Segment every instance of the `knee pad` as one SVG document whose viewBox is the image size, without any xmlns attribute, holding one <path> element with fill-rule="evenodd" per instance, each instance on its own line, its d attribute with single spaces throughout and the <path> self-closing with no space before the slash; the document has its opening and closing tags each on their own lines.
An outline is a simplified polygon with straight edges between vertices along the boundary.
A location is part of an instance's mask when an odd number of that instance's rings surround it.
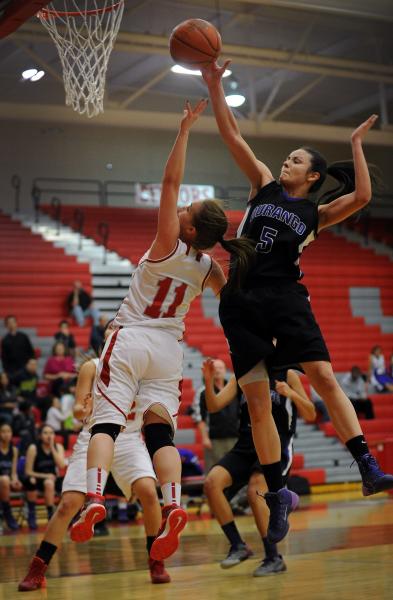
<svg viewBox="0 0 393 600">
<path fill-rule="evenodd" d="M 152 460 L 155 452 L 161 448 L 166 446 L 170 446 L 175 447 L 175 444 L 173 442 L 173 432 L 172 428 L 169 424 L 159 423 L 152 423 L 145 426 L 144 429 L 145 443 Z"/>
<path fill-rule="evenodd" d="M 121 430 L 121 426 L 117 424 L 109 423 L 101 423 L 93 426 L 91 430 L 91 437 L 98 433 L 103 433 L 109 435 L 113 440 L 115 442 Z"/>
</svg>

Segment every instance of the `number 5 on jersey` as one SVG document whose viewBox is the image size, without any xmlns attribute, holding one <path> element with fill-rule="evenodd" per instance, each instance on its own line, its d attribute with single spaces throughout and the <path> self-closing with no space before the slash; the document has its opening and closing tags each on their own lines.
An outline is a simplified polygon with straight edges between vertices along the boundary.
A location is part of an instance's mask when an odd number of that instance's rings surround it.
<svg viewBox="0 0 393 600">
<path fill-rule="evenodd" d="M 256 251 L 262 253 L 267 253 L 271 252 L 275 237 L 277 236 L 278 230 L 267 226 L 264 226 L 261 233 L 260 238 L 261 241 L 256 245 Z"/>
</svg>

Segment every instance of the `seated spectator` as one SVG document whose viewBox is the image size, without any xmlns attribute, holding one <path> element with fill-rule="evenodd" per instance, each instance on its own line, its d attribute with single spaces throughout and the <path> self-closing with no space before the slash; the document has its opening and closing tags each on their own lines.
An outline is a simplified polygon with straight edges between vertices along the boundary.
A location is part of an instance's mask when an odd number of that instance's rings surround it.
<svg viewBox="0 0 393 600">
<path fill-rule="evenodd" d="M 36 420 L 32 409 L 32 405 L 28 400 L 24 400 L 19 404 L 18 411 L 13 417 L 12 428 L 15 436 L 20 437 L 19 450 L 19 455 L 24 456 L 28 447 L 36 441 Z"/>
<path fill-rule="evenodd" d="M 236 398 L 227 406 L 221 410 L 215 413 L 209 414 L 207 410 L 205 398 L 205 386 L 196 391 L 192 406 L 193 411 L 191 416 L 200 432 L 202 437 L 202 442 L 204 449 L 204 455 L 205 473 L 208 473 L 211 468 L 233 447 L 237 439 L 239 419 L 239 404 Z M 214 360 L 214 389 L 217 394 L 227 383 L 226 374 L 226 366 L 223 360 Z"/>
<path fill-rule="evenodd" d="M 55 493 L 61 485 L 61 481 L 58 476 L 59 470 L 65 468 L 64 448 L 61 444 L 55 443 L 55 433 L 52 427 L 48 425 L 44 425 L 40 430 L 37 443 L 31 444 L 27 450 L 25 468 L 25 479 L 23 483 L 27 492 L 28 516 L 28 524 L 30 529 L 35 530 L 37 527 L 35 509 L 38 491 L 43 492 L 49 521 L 54 511 Z"/>
<path fill-rule="evenodd" d="M 73 291 L 68 295 L 67 301 L 68 309 L 73 316 L 78 326 L 82 327 L 84 326 L 86 317 L 91 317 L 94 325 L 98 325 L 99 319 L 99 311 L 94 306 L 91 296 L 83 289 L 80 281 L 75 281 Z"/>
<path fill-rule="evenodd" d="M 74 357 L 75 353 L 76 345 L 74 337 L 69 328 L 69 322 L 66 320 L 62 320 L 59 324 L 59 331 L 54 334 L 55 340 L 63 343 L 71 356 Z"/>
<path fill-rule="evenodd" d="M 22 369 L 16 372 L 11 378 L 11 382 L 16 388 L 18 396 L 30 400 L 33 404 L 37 404 L 37 399 L 36 392 L 39 379 L 38 372 L 38 361 L 34 358 L 30 358 Z"/>
<path fill-rule="evenodd" d="M 105 338 L 104 336 L 108 320 L 107 315 L 101 314 L 99 318 L 99 322 L 97 325 L 93 325 L 91 332 L 90 339 L 90 345 L 93 350 L 98 357 L 105 343 Z"/>
<path fill-rule="evenodd" d="M 317 420 L 321 422 L 326 422 L 330 421 L 330 417 L 327 409 L 325 404 L 323 400 L 312 386 L 310 384 L 310 392 L 311 400 L 313 403 L 318 414 Z"/>
<path fill-rule="evenodd" d="M 63 410 L 62 404 L 60 399 L 55 396 L 52 399 L 52 404 L 47 413 L 45 423 L 51 427 L 52 427 L 56 434 L 63 436 L 64 443 L 64 447 L 67 451 L 68 447 L 69 437 L 73 430 L 73 417 L 66 423 L 67 418 Z M 67 423 L 68 429 L 66 426 Z M 71 413 L 72 416 L 72 410 Z"/>
<path fill-rule="evenodd" d="M 368 380 L 378 392 L 388 391 L 393 393 L 393 377 L 387 372 L 386 368 L 384 355 L 383 355 L 381 346 L 376 345 L 371 350 L 369 361 L 369 367 Z"/>
<path fill-rule="evenodd" d="M 34 349 L 28 336 L 23 332 L 18 330 L 18 326 L 16 317 L 12 315 L 8 315 L 4 320 L 5 325 L 8 330 L 1 343 L 1 357 L 4 369 L 10 377 L 23 368 L 29 359 L 35 357 Z"/>
<path fill-rule="evenodd" d="M 10 384 L 8 376 L 6 372 L 2 372 L 0 376 L 0 422 L 5 422 L 11 425 L 13 418 L 13 414 L 18 404 L 18 400 L 15 387 Z"/>
<path fill-rule="evenodd" d="M 352 403 L 358 415 L 364 415 L 366 419 L 374 419 L 374 412 L 372 402 L 367 396 L 367 385 L 365 379 L 359 367 L 353 366 L 350 372 L 345 375 L 344 376 L 341 381 L 341 387 Z"/>
<path fill-rule="evenodd" d="M 45 379 L 51 383 L 51 390 L 52 394 L 59 397 L 68 389 L 71 384 L 75 383 L 76 378 L 74 361 L 72 357 L 68 355 L 66 348 L 63 342 L 56 342 L 53 347 L 52 354 L 48 359 L 45 365 L 43 374 Z"/>
<path fill-rule="evenodd" d="M 189 449 L 179 448 L 178 450 L 180 455 L 182 466 L 182 477 L 198 476 L 203 474 L 203 470 L 200 464 L 197 456 Z"/>
<path fill-rule="evenodd" d="M 10 502 L 10 496 L 11 490 L 18 491 L 22 490 L 22 485 L 17 475 L 18 449 L 12 445 L 12 437 L 13 433 L 9 424 L 3 423 L 0 427 L 0 500 L 4 519 L 9 529 L 14 531 L 18 529 L 18 525 L 12 513 Z"/>
</svg>

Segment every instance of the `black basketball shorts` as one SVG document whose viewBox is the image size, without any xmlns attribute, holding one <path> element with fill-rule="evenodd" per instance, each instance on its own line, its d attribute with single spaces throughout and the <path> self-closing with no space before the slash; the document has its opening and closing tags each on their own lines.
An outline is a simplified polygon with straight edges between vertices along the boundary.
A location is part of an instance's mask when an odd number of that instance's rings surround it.
<svg viewBox="0 0 393 600">
<path fill-rule="evenodd" d="M 268 367 L 285 366 L 308 361 L 330 361 L 330 356 L 321 332 L 312 311 L 307 288 L 298 282 L 287 281 L 270 283 L 252 289 L 232 291 L 223 289 L 219 310 L 220 320 L 228 341 L 234 370 L 237 379 L 243 376 L 262 360 L 266 361 Z M 275 347 L 273 343 L 274 337 L 278 341 Z"/>
</svg>

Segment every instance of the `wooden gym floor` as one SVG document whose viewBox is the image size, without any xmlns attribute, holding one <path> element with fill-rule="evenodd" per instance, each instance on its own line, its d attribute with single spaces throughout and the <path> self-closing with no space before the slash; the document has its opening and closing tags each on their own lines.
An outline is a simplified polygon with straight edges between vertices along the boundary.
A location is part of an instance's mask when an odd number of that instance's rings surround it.
<svg viewBox="0 0 393 600">
<path fill-rule="evenodd" d="M 223 571 L 218 563 L 227 553 L 227 543 L 216 522 L 205 513 L 201 518 L 192 518 L 184 532 L 179 550 L 166 564 L 173 583 L 162 585 L 151 585 L 146 567 L 145 541 L 142 525 L 112 527 L 110 536 L 92 540 L 89 544 L 77 545 L 67 540 L 48 568 L 48 589 L 29 593 L 29 600 L 46 598 L 56 600 L 141 600 L 213 600 L 217 599 L 300 600 L 384 600 L 393 599 L 393 498 L 384 494 L 365 500 L 358 491 L 352 492 L 318 495 L 302 499 L 301 509 L 291 516 L 291 532 L 280 548 L 289 570 L 285 573 L 263 578 L 252 578 L 252 573 L 261 559 L 261 544 L 250 516 L 237 517 L 239 528 L 256 555 L 237 567 Z M 11 600 L 22 596 L 16 590 L 18 581 L 24 576 L 30 559 L 42 535 L 23 532 L 0 536 L 0 600 Z"/>
</svg>

